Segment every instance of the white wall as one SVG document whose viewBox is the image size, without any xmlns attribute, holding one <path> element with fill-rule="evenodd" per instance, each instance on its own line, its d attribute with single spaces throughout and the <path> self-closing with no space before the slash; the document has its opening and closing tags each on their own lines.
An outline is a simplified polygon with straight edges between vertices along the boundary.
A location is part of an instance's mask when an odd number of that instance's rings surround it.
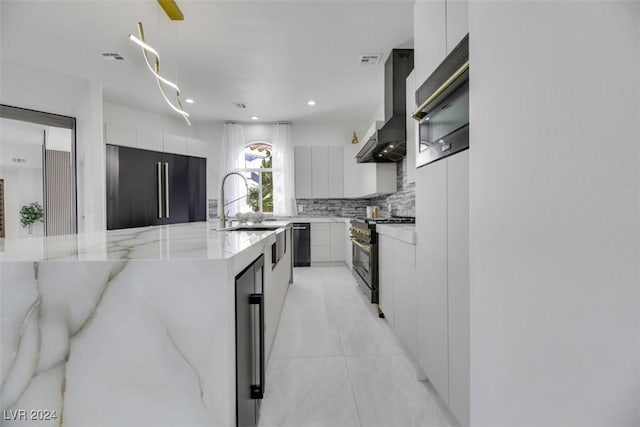
<svg viewBox="0 0 640 427">
<path fill-rule="evenodd" d="M 640 301 L 639 297 L 640 175 L 640 2 L 472 2 L 469 14 L 470 35 L 471 205 L 471 406 L 472 426 L 639 425 Z"/>
<path fill-rule="evenodd" d="M 169 134 L 187 137 L 194 137 L 195 132 L 194 130 L 195 124 L 190 126 L 180 117 L 176 114 L 172 114 L 167 106 L 167 114 L 159 114 L 147 112 L 136 109 L 107 102 L 103 102 L 103 107 L 104 123 L 117 123 L 118 125 L 130 128 L 137 128 L 146 129 Z"/>
<path fill-rule="evenodd" d="M 341 122 L 315 123 L 302 123 L 293 123 L 292 128 L 292 136 L 294 145 L 326 145 L 330 146 L 347 145 L 351 145 L 352 135 L 355 130 L 360 139 L 368 127 L 367 123 Z"/>
<path fill-rule="evenodd" d="M 76 158 L 78 193 L 78 232 L 86 232 L 105 229 L 106 224 L 104 150 L 102 142 L 102 92 L 100 84 L 75 77 L 19 64 L 3 60 L 0 65 L 0 102 L 4 104 L 68 116 L 76 117 Z"/>
</svg>

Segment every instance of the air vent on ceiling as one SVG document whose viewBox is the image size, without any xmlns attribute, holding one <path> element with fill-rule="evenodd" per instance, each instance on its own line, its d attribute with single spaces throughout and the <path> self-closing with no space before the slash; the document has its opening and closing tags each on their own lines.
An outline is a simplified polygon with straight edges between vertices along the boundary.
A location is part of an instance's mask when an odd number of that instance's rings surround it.
<svg viewBox="0 0 640 427">
<path fill-rule="evenodd" d="M 105 52 L 107 53 L 102 53 L 102 56 L 107 60 L 120 60 L 120 61 L 124 60 L 124 56 L 123 58 L 120 54 L 111 52 Z"/>
<path fill-rule="evenodd" d="M 237 102 L 238 103 L 234 102 L 235 103 L 232 103 L 236 109 L 241 110 L 245 109 L 247 108 L 246 104 Z"/>
<path fill-rule="evenodd" d="M 360 56 L 360 64 L 363 65 L 375 65 L 379 63 L 382 57 L 382 54 L 364 54 Z"/>
</svg>

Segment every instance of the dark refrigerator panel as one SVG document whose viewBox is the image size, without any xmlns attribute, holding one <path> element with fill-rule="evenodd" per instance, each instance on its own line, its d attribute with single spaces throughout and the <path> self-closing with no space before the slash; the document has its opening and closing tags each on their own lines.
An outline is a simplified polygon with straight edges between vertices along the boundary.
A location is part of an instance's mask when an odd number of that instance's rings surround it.
<svg viewBox="0 0 640 427">
<path fill-rule="evenodd" d="M 106 145 L 107 215 L 107 230 L 198 221 L 205 221 L 207 217 L 206 194 L 206 159 L 112 145 Z"/>
<path fill-rule="evenodd" d="M 114 229 L 128 228 L 156 224 L 162 214 L 162 195 L 161 174 L 162 154 L 157 152 L 117 146 L 106 145 L 107 201 L 107 229 Z"/>
</svg>

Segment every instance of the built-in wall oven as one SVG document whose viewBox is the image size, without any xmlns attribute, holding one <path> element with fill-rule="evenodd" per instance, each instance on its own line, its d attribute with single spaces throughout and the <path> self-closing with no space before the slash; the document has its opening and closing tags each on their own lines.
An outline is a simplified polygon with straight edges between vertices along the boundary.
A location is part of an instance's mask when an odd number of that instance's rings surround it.
<svg viewBox="0 0 640 427">
<path fill-rule="evenodd" d="M 422 85 L 416 92 L 416 102 L 419 107 L 412 117 L 419 121 L 419 136 L 416 151 L 416 166 L 420 167 L 469 148 L 469 62 L 468 33 L 464 38 L 451 52 Z"/>
</svg>

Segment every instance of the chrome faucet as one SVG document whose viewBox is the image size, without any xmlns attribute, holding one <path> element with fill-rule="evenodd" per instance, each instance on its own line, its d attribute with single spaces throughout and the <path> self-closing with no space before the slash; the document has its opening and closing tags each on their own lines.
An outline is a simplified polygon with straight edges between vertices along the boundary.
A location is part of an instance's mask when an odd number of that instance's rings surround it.
<svg viewBox="0 0 640 427">
<path fill-rule="evenodd" d="M 225 206 L 238 200 L 242 198 L 242 197 L 233 200 L 226 203 L 225 202 L 224 187 L 226 179 L 231 175 L 237 175 L 241 177 L 244 181 L 246 188 L 246 197 L 248 203 L 249 197 L 249 190 L 248 183 L 245 177 L 241 174 L 237 172 L 230 172 L 225 175 L 221 183 L 220 196 L 219 202 L 221 206 L 221 210 L 218 229 L 223 229 L 227 227 L 226 223 L 227 221 L 225 213 Z"/>
</svg>

